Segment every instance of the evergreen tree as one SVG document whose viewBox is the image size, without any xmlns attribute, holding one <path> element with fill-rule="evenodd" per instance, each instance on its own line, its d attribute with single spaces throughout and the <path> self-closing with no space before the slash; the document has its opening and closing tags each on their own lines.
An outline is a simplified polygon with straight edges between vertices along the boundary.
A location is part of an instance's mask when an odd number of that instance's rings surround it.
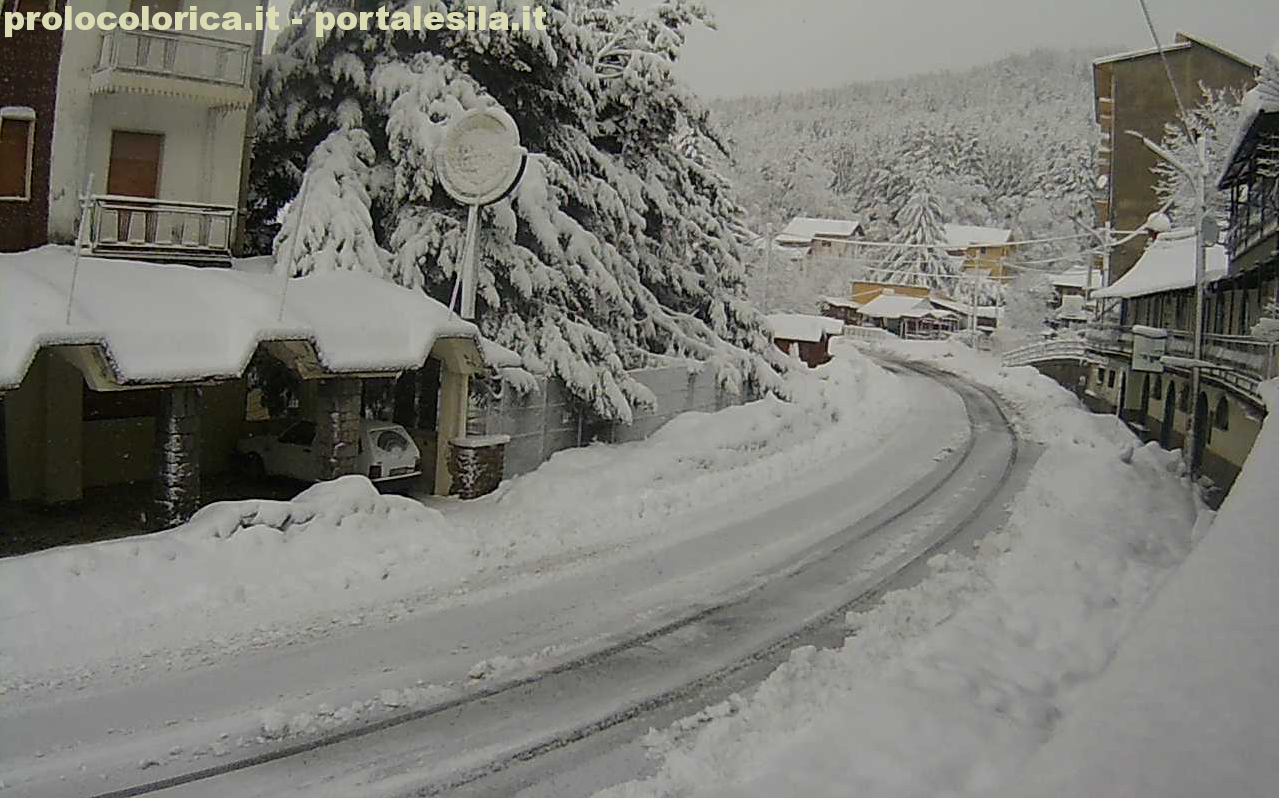
<svg viewBox="0 0 1280 798">
<path fill-rule="evenodd" d="M 303 14 L 311 23 L 287 29 L 266 61 L 261 87 L 251 209 L 260 222 L 271 220 L 298 195 L 304 176 L 326 199 L 313 208 L 310 196 L 297 213 L 327 215 L 318 221 L 286 221 L 278 244 L 292 273 L 306 273 L 309 252 L 359 253 L 370 231 L 387 257 L 385 275 L 447 302 L 462 255 L 466 211 L 439 189 L 433 167 L 433 153 L 450 121 L 471 108 L 500 106 L 516 120 L 532 157 L 516 193 L 484 210 L 478 246 L 478 320 L 483 333 L 564 380 L 579 402 L 602 417 L 626 421 L 653 398 L 626 370 L 694 358 L 715 368 L 722 386 L 781 391 L 777 370 L 787 368 L 768 340 L 762 316 L 747 302 L 735 223 L 743 214 L 722 176 L 686 146 L 690 135 L 719 146 L 705 107 L 672 74 L 688 26 L 708 21 L 699 2 L 665 0 L 646 13 L 623 12 L 614 0 L 559 0 L 547 4 L 547 31 L 332 31 L 317 39 L 313 19 L 317 12 L 375 11 L 383 4 L 370 0 L 313 0 Z M 385 7 L 392 13 L 420 6 L 423 13 L 463 9 L 463 2 L 394 0 Z M 519 17 L 523 4 L 499 0 L 488 11 Z"/>
<path fill-rule="evenodd" d="M 944 225 L 938 204 L 928 183 L 923 181 L 916 188 L 896 218 L 899 230 L 891 242 L 904 246 L 893 250 L 891 255 L 880 268 L 887 272 L 886 278 L 907 285 L 923 286 L 952 293 L 955 289 L 955 276 L 960 269 L 947 254 Z"/>
</svg>

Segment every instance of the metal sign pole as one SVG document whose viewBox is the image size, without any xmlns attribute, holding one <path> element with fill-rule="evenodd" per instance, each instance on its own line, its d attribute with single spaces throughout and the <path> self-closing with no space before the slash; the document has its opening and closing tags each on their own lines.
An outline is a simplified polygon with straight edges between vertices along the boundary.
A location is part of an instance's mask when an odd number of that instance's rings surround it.
<svg viewBox="0 0 1280 798">
<path fill-rule="evenodd" d="M 477 244 L 480 207 L 472 204 L 469 208 L 462 268 L 461 289 L 461 318 L 472 321 L 475 317 L 475 309 L 478 277 L 477 272 Z"/>
<path fill-rule="evenodd" d="M 84 245 L 83 238 L 86 225 L 91 224 L 90 217 L 90 193 L 92 189 L 94 174 L 90 173 L 86 181 L 84 193 L 81 198 L 81 214 L 80 223 L 77 232 L 77 237 L 73 265 L 72 277 L 68 294 L 64 324 L 70 326 L 74 299 L 82 250 Z"/>
</svg>

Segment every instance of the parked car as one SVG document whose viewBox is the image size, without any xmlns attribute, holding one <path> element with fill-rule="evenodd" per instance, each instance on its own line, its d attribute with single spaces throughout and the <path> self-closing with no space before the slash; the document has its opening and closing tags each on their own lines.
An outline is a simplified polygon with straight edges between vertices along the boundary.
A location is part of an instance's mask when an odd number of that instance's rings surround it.
<svg viewBox="0 0 1280 798">
<path fill-rule="evenodd" d="M 286 477 L 311 482 L 320 481 L 319 461 L 312 449 L 317 430 L 315 421 L 303 420 L 295 423 L 278 435 L 256 435 L 238 441 L 236 452 L 246 473 L 251 477 L 258 478 L 269 475 Z M 421 452 L 406 429 L 396 423 L 367 420 L 361 420 L 358 443 L 357 472 L 376 482 L 410 479 L 422 474 Z"/>
</svg>

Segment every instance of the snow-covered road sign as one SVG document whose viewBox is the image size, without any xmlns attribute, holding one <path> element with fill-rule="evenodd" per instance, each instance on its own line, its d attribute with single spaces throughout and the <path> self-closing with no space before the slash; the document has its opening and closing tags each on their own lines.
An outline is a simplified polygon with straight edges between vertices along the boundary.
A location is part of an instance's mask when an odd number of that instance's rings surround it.
<svg viewBox="0 0 1280 798">
<path fill-rule="evenodd" d="M 523 174 L 527 153 L 521 146 L 519 130 L 514 120 L 499 108 L 472 109 L 451 123 L 436 153 L 436 172 L 445 190 L 459 203 L 469 206 L 465 248 L 460 280 L 456 281 L 451 307 L 455 306 L 461 289 L 461 317 L 473 320 L 475 313 L 476 276 L 476 244 L 480 207 L 497 202 L 514 190 Z"/>
</svg>

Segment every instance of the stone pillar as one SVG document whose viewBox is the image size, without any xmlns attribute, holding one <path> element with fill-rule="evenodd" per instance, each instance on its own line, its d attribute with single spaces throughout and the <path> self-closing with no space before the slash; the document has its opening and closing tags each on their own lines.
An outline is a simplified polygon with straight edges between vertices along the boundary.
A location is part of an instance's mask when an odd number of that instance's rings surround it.
<svg viewBox="0 0 1280 798">
<path fill-rule="evenodd" d="M 439 398 L 437 433 L 437 454 L 435 495 L 449 495 L 454 492 L 452 488 L 452 479 L 449 466 L 451 443 L 454 439 L 465 436 L 466 430 L 467 411 L 469 402 L 469 375 L 446 368 L 442 371 Z"/>
<path fill-rule="evenodd" d="M 496 490 L 504 476 L 505 447 L 511 438 L 506 435 L 470 436 L 455 438 L 450 443 L 449 469 L 453 477 L 451 491 L 464 500 L 479 498 Z"/>
<path fill-rule="evenodd" d="M 156 419 L 156 503 L 158 523 L 166 527 L 176 526 L 188 520 L 200 506 L 200 416 L 201 396 L 199 388 L 184 386 L 166 389 L 161 392 L 159 412 Z"/>
<path fill-rule="evenodd" d="M 361 400 L 361 382 L 358 378 L 324 379 L 317 387 L 316 417 L 317 431 L 313 446 L 314 455 L 319 459 L 318 476 L 322 481 L 357 473 Z"/>
</svg>

